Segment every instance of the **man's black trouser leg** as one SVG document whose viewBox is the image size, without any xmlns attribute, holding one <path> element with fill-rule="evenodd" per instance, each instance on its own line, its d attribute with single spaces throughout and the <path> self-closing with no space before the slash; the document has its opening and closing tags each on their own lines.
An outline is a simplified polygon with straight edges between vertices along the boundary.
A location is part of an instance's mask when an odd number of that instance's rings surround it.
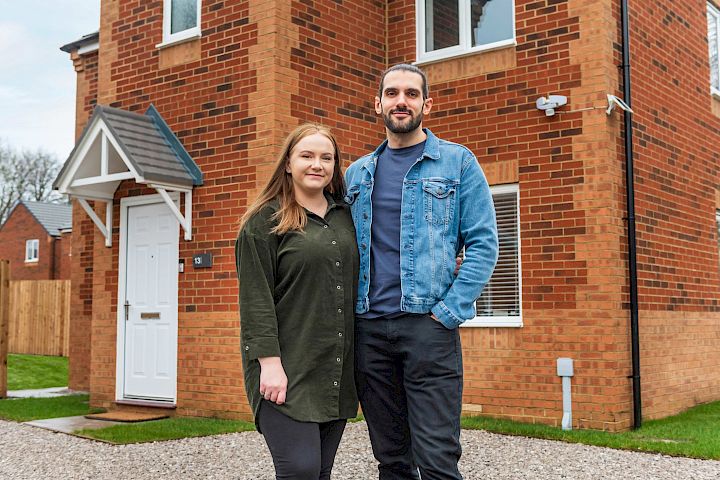
<svg viewBox="0 0 720 480">
<path fill-rule="evenodd" d="M 389 329 L 392 325 L 389 321 L 383 318 L 368 320 L 356 319 L 355 351 L 356 381 L 363 414 L 367 423 L 374 455 L 379 463 L 379 479 L 383 480 L 418 479 L 417 470 L 413 461 L 409 427 L 407 420 L 407 405 L 403 386 L 402 363 L 397 357 L 394 344 L 390 340 L 391 333 Z"/>
<path fill-rule="evenodd" d="M 358 319 L 356 323 L 356 378 L 361 404 L 367 421 L 374 454 L 379 463 L 379 480 L 416 479 L 418 467 L 424 480 L 461 479 L 457 466 L 461 451 L 459 440 L 459 421 L 462 397 L 462 359 L 458 330 L 449 330 L 428 316 L 410 315 L 392 319 L 382 318 L 368 320 Z"/>
</svg>

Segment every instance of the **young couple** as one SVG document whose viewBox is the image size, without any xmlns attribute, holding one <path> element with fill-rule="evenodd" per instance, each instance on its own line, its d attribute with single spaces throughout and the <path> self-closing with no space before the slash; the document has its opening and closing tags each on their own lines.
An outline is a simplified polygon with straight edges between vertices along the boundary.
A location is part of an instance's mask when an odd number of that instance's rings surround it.
<svg viewBox="0 0 720 480">
<path fill-rule="evenodd" d="M 457 465 L 462 450 L 459 442 L 463 371 L 458 326 L 475 315 L 475 301 L 494 270 L 498 248 L 494 207 L 488 184 L 474 155 L 463 146 L 439 139 L 421 125 L 433 104 L 424 73 L 416 67 L 403 64 L 389 68 L 382 76 L 374 108 L 384 121 L 388 138 L 372 153 L 351 164 L 342 180 L 340 151 L 332 133 L 320 125 L 301 125 L 288 136 L 270 181 L 242 219 L 236 252 L 240 291 L 241 339 L 246 388 L 257 426 L 269 446 L 278 479 L 328 479 L 347 418 L 356 416 L 358 397 L 366 420 L 381 479 L 461 479 Z M 464 249 L 464 261 L 456 273 L 455 257 Z"/>
</svg>

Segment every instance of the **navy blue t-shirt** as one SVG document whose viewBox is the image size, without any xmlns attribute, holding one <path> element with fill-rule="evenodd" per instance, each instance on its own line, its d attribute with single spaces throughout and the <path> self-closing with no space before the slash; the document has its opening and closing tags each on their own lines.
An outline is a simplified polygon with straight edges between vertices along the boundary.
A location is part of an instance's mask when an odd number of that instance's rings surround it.
<svg viewBox="0 0 720 480">
<path fill-rule="evenodd" d="M 422 155 L 425 145 L 424 141 L 413 146 L 396 149 L 387 147 L 380 153 L 374 177 L 374 185 L 371 199 L 372 203 L 371 245 L 370 260 L 369 311 L 358 316 L 364 318 L 376 318 L 382 316 L 392 316 L 401 312 L 400 306 L 401 292 L 400 265 L 400 222 L 403 181 L 409 169 Z"/>
</svg>

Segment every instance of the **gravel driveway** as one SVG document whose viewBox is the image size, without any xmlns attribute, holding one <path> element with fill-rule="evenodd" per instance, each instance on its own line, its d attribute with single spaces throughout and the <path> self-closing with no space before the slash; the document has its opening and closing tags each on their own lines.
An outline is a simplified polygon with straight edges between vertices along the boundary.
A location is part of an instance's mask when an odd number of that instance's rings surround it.
<svg viewBox="0 0 720 480">
<path fill-rule="evenodd" d="M 255 432 L 250 432 L 141 445 L 113 446 L 15 423 L 0 421 L 0 479 L 155 479 L 170 480 L 203 479 L 274 480 L 270 458 L 261 436 Z M 673 479 L 720 480 L 720 462 L 689 459 L 622 451 L 542 440 L 505 436 L 479 431 L 462 430 L 463 453 L 461 470 L 466 480 L 485 479 Z M 347 426 L 333 472 L 336 480 L 372 479 L 377 477 L 364 422 Z"/>
</svg>

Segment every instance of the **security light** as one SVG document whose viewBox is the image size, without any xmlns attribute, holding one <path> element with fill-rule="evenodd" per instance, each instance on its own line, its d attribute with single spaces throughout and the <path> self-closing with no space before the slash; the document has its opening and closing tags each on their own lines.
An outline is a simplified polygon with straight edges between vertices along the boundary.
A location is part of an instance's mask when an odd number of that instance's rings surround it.
<svg viewBox="0 0 720 480">
<path fill-rule="evenodd" d="M 536 100 L 536 107 L 540 110 L 545 111 L 545 116 L 552 116 L 556 113 L 555 109 L 566 104 L 567 102 L 567 97 L 560 95 L 549 95 L 547 98 L 541 97 Z"/>
<path fill-rule="evenodd" d="M 606 111 L 607 115 L 610 115 L 616 106 L 617 106 L 623 110 L 630 113 L 634 113 L 630 106 L 629 106 L 621 99 L 611 94 L 607 94 L 608 103 L 608 107 Z"/>
</svg>

